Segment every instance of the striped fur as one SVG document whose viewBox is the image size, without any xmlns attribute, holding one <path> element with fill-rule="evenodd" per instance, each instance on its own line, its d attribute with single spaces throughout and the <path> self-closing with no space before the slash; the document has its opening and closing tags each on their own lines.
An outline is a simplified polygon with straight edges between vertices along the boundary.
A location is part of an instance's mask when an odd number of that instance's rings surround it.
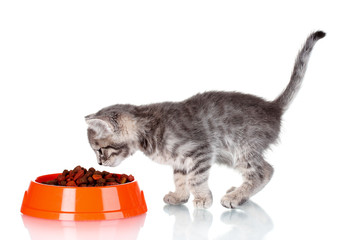
<svg viewBox="0 0 347 240">
<path fill-rule="evenodd" d="M 181 204 L 188 201 L 191 192 L 194 197 L 194 205 L 199 208 L 209 208 L 212 203 L 212 196 L 208 183 L 209 174 L 212 164 L 217 163 L 240 170 L 244 180 L 241 186 L 230 188 L 222 199 L 221 204 L 228 208 L 233 208 L 243 203 L 265 186 L 272 177 L 273 169 L 263 158 L 264 152 L 277 140 L 279 135 L 282 115 L 287 108 L 301 85 L 311 51 L 317 40 L 324 37 L 324 33 L 319 31 L 310 35 L 297 57 L 291 79 L 287 87 L 279 97 L 273 101 L 268 101 L 252 95 L 235 92 L 207 92 L 196 95 L 182 102 L 167 102 L 140 106 L 126 105 L 115 105 L 102 109 L 95 114 L 87 116 L 86 120 L 89 126 L 88 135 L 90 144 L 97 156 L 99 164 L 110 166 L 116 166 L 128 156 L 139 150 L 158 163 L 170 165 L 173 169 L 175 188 L 175 192 L 170 192 L 164 197 L 164 201 L 169 204 Z"/>
</svg>

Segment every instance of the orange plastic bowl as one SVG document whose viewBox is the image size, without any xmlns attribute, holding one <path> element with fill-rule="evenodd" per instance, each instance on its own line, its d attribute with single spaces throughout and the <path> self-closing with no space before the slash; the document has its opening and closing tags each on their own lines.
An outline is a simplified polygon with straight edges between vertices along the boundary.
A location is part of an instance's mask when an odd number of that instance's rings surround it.
<svg viewBox="0 0 347 240">
<path fill-rule="evenodd" d="M 60 174 L 40 175 L 36 180 L 31 182 L 27 191 L 25 192 L 22 204 L 21 211 L 23 214 L 35 217 L 59 220 L 104 220 L 126 218 L 142 214 L 147 212 L 147 208 L 143 192 L 139 188 L 137 181 L 113 186 L 95 187 L 65 187 L 42 184 L 41 182 L 55 179 Z"/>
</svg>

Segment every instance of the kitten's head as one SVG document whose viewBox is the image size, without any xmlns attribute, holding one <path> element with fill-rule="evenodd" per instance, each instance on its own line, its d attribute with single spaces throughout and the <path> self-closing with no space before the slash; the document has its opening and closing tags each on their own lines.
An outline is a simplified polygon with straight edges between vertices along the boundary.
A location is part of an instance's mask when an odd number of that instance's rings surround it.
<svg viewBox="0 0 347 240">
<path fill-rule="evenodd" d="M 135 118 L 127 113 L 122 113 L 111 111 L 113 112 L 98 112 L 98 113 L 86 116 L 85 119 L 88 125 L 88 140 L 97 157 L 98 164 L 108 166 L 117 166 L 127 157 L 133 154 L 137 149 L 137 126 Z"/>
</svg>

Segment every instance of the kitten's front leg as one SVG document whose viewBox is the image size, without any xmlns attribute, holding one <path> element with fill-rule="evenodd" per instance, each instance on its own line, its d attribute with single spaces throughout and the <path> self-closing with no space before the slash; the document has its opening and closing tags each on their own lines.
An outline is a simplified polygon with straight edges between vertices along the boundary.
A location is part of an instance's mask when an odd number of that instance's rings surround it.
<svg viewBox="0 0 347 240">
<path fill-rule="evenodd" d="M 175 192 L 170 192 L 164 196 L 164 199 L 163 199 L 165 203 L 173 205 L 177 205 L 185 203 L 188 201 L 190 193 L 187 184 L 187 172 L 184 170 L 179 170 L 175 169 L 174 172 Z"/>
<path fill-rule="evenodd" d="M 201 208 L 205 209 L 210 207 L 212 205 L 213 201 L 212 193 L 211 192 L 208 185 L 209 171 L 211 167 L 211 166 L 210 162 L 208 158 L 204 158 L 202 159 L 196 162 L 196 163 L 189 172 L 188 175 L 188 185 L 191 192 L 194 196 L 195 198 L 193 201 L 194 206 L 197 208 Z"/>
</svg>

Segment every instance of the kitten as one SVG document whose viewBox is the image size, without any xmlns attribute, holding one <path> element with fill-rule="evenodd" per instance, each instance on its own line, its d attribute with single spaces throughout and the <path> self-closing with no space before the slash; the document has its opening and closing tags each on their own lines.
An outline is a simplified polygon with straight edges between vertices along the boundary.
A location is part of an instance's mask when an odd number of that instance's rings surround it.
<svg viewBox="0 0 347 240">
<path fill-rule="evenodd" d="M 176 190 L 167 194 L 164 198 L 164 202 L 168 204 L 181 204 L 187 202 L 191 192 L 194 196 L 193 205 L 198 208 L 209 208 L 212 203 L 212 195 L 208 185 L 209 171 L 213 163 L 223 164 L 240 171 L 244 181 L 239 187 L 231 187 L 221 199 L 221 204 L 227 208 L 234 208 L 242 204 L 266 185 L 273 175 L 273 167 L 264 160 L 263 156 L 269 145 L 275 143 L 279 135 L 282 115 L 288 107 L 301 85 L 306 69 L 310 54 L 316 42 L 325 36 L 324 32 L 318 31 L 311 34 L 307 39 L 296 59 L 290 82 L 284 91 L 273 101 L 266 101 L 256 96 L 234 92 L 218 92 L 214 91 L 198 94 L 182 102 L 166 102 L 140 106 L 128 105 L 115 105 L 104 108 L 94 114 L 86 116 L 86 121 L 89 126 L 88 131 L 89 142 L 96 154 L 99 165 L 117 166 L 128 156 L 139 150 L 157 163 L 172 165 Z"/>
</svg>

